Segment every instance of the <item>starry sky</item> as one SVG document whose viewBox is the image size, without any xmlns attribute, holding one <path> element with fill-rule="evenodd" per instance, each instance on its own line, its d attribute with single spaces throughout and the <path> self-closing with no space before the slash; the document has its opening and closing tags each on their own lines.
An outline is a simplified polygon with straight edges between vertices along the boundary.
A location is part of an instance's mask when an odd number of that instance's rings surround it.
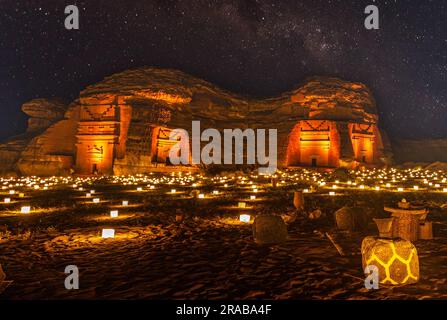
<svg viewBox="0 0 447 320">
<path fill-rule="evenodd" d="M 90 0 L 86 1 L 64 0 L 0 0 L 0 139 L 22 132 L 26 127 L 26 117 L 20 110 L 21 104 L 33 98 L 62 97 L 68 102 L 74 99 L 85 86 L 99 81 L 108 75 L 131 68 L 153 66 L 179 69 L 214 83 L 228 90 L 255 96 L 272 96 L 293 88 L 307 77 L 314 75 L 328 75 L 365 83 L 372 89 L 377 101 L 382 125 L 391 137 L 418 138 L 447 137 L 447 0 L 297 0 L 293 1 L 269 0 L 138 0 Z M 80 30 L 68 30 L 64 29 L 65 5 L 76 4 L 80 11 Z M 366 30 L 364 26 L 365 7 L 370 4 L 376 4 L 380 11 L 380 30 Z"/>
</svg>

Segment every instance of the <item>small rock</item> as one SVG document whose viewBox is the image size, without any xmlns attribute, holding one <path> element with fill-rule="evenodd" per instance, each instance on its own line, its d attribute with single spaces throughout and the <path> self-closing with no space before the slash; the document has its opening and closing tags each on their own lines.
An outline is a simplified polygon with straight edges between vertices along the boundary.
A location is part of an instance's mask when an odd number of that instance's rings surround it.
<svg viewBox="0 0 447 320">
<path fill-rule="evenodd" d="M 288 236 L 287 227 L 283 220 L 280 216 L 266 215 L 260 215 L 255 218 L 253 225 L 253 236 L 256 243 L 261 244 L 276 244 L 281 243 L 286 241 Z"/>
</svg>

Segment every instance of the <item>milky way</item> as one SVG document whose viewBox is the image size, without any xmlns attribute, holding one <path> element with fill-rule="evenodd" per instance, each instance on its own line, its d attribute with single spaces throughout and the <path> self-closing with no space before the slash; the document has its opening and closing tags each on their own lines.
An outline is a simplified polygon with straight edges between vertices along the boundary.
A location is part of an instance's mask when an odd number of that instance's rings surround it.
<svg viewBox="0 0 447 320">
<path fill-rule="evenodd" d="M 70 101 L 85 87 L 113 73 L 141 66 L 154 66 L 180 69 L 235 92 L 259 96 L 270 96 L 292 89 L 310 75 L 331 75 L 367 84 L 373 90 L 384 126 L 392 137 L 447 137 L 447 29 L 445 25 L 447 14 L 445 1 L 336 1 L 332 0 L 286 1 L 253 0 L 249 1 L 186 1 L 148 0 L 144 1 L 114 0 L 69 1 L 51 0 L 18 1 L 2 0 L 0 4 L 0 136 L 4 137 L 24 131 L 26 118 L 20 111 L 20 105 L 31 98 L 58 96 Z M 69 4 L 76 4 L 80 10 L 80 30 L 67 31 L 64 27 L 64 7 Z M 367 4 L 376 4 L 380 11 L 380 30 L 366 30 L 364 26 L 364 10 Z"/>
</svg>

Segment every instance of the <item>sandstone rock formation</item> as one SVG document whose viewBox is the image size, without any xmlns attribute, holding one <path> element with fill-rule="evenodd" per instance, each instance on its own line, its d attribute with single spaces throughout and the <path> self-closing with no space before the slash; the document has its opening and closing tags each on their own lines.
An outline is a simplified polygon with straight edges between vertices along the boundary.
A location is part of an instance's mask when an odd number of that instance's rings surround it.
<svg viewBox="0 0 447 320">
<path fill-rule="evenodd" d="M 65 146 L 68 143 L 73 145 L 65 152 L 71 160 L 75 152 L 74 144 L 75 140 L 75 130 L 70 130 L 69 126 L 62 120 L 67 107 L 60 99 L 34 99 L 22 105 L 22 111 L 30 116 L 26 133 L 9 139 L 0 145 L 0 158 L 2 165 L 0 168 L 0 173 L 5 174 L 18 173 L 26 175 L 49 175 L 68 174 L 73 161 L 66 165 L 66 170 L 59 170 L 61 163 L 66 163 L 66 159 L 61 160 L 58 155 L 64 153 Z M 69 112 L 66 119 L 72 118 L 72 126 L 76 129 L 77 121 Z M 59 132 L 54 132 L 55 125 L 59 128 Z"/>
<path fill-rule="evenodd" d="M 190 132 L 192 120 L 200 120 L 202 130 L 207 128 L 226 129 L 278 129 L 278 166 L 293 166 L 352 167 L 359 164 L 370 165 L 381 165 L 390 160 L 390 148 L 385 135 L 379 128 L 375 102 L 369 89 L 363 84 L 344 81 L 336 78 L 316 77 L 307 80 L 293 90 L 272 98 L 256 99 L 230 93 L 204 81 L 179 71 L 154 68 L 140 68 L 112 75 L 82 91 L 78 100 L 74 101 L 67 110 L 59 101 L 38 99 L 25 104 L 22 109 L 30 116 L 28 136 L 20 146 L 0 145 L 0 157 L 4 156 L 20 174 L 49 175 L 67 174 L 73 171 L 82 174 L 102 173 L 111 174 L 144 173 L 166 165 L 169 146 L 169 131 L 175 128 L 183 128 Z"/>
<path fill-rule="evenodd" d="M 62 118 L 67 107 L 63 101 L 59 99 L 34 99 L 22 105 L 22 111 L 29 116 L 27 132 L 33 132 L 43 130 L 49 127 L 53 123 Z"/>
</svg>

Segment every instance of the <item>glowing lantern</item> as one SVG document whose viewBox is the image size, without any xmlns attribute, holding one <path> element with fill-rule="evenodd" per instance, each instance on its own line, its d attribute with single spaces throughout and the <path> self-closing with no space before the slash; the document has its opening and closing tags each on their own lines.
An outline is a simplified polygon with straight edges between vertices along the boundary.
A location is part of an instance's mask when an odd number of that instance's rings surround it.
<svg viewBox="0 0 447 320">
<path fill-rule="evenodd" d="M 115 230 L 113 229 L 102 229 L 102 238 L 114 238 L 115 236 Z"/>
<path fill-rule="evenodd" d="M 24 196 L 24 193 L 20 193 L 19 196 L 20 198 L 24 198 L 25 194 Z"/>
<path fill-rule="evenodd" d="M 14 195 L 15 194 L 15 190 L 10 190 L 9 193 L 10 195 Z"/>
<path fill-rule="evenodd" d="M 304 189 L 303 192 L 305 193 L 309 193 L 309 189 Z"/>
<path fill-rule="evenodd" d="M 93 201 L 93 203 L 99 203 L 100 201 L 100 199 L 98 198 L 94 198 Z"/>
<path fill-rule="evenodd" d="M 214 195 L 218 195 L 219 193 L 219 191 L 215 190 L 213 192 Z"/>
<path fill-rule="evenodd" d="M 152 190 L 155 189 L 155 188 L 152 184 L 149 188 Z"/>
<path fill-rule="evenodd" d="M 376 191 L 380 191 L 380 187 L 378 186 L 376 186 L 375 189 Z"/>
<path fill-rule="evenodd" d="M 238 204 L 238 208 L 246 208 L 246 203 L 244 202 L 239 202 Z"/>
<path fill-rule="evenodd" d="M 258 189 L 253 189 L 253 192 L 257 193 L 258 191 Z"/>
<path fill-rule="evenodd" d="M 90 190 L 90 193 L 93 194 L 95 193 L 95 190 Z"/>
<path fill-rule="evenodd" d="M 118 216 L 118 210 L 113 210 L 111 211 L 110 212 L 110 216 L 113 218 L 117 218 Z"/>
<path fill-rule="evenodd" d="M 171 189 L 171 193 L 174 194 L 176 193 L 176 189 Z"/>
<path fill-rule="evenodd" d="M 138 187 L 137 190 L 138 191 L 142 191 L 142 187 Z"/>
<path fill-rule="evenodd" d="M 205 195 L 203 194 L 199 194 L 198 197 L 200 199 L 204 199 L 205 197 Z"/>
<path fill-rule="evenodd" d="M 365 189 L 365 186 L 364 185 L 360 185 L 359 188 L 361 189 Z"/>
<path fill-rule="evenodd" d="M 379 271 L 378 274 L 380 283 L 385 284 L 399 285 L 416 283 L 419 279 L 419 264 L 417 251 L 413 244 L 409 241 L 397 238 L 398 239 L 383 239 L 372 237 L 366 237 L 363 241 L 361 246 L 362 258 L 362 264 L 364 269 L 368 266 L 373 265 L 377 267 Z"/>
<path fill-rule="evenodd" d="M 419 187 L 415 185 L 414 187 L 413 185 L 413 189 L 417 191 L 418 189 L 419 191 Z"/>
<path fill-rule="evenodd" d="M 256 198 L 256 196 L 252 195 L 250 196 L 250 200 L 255 200 Z"/>
<path fill-rule="evenodd" d="M 332 191 L 330 192 L 329 193 L 330 196 L 335 196 L 335 192 Z"/>
<path fill-rule="evenodd" d="M 249 223 L 250 221 L 250 215 L 244 214 L 239 216 L 241 217 L 239 218 L 240 222 Z"/>
<path fill-rule="evenodd" d="M 443 192 L 447 192 L 447 188 L 443 188 Z"/>
<path fill-rule="evenodd" d="M 387 183 L 386 186 L 387 188 L 391 187 L 390 183 Z"/>
<path fill-rule="evenodd" d="M 435 187 L 438 188 L 441 186 L 439 184 L 435 184 Z"/>
<path fill-rule="evenodd" d="M 124 201 L 122 201 L 122 206 L 128 206 L 129 202 L 126 200 Z"/>
<path fill-rule="evenodd" d="M 398 192 L 403 192 L 405 190 L 402 188 L 398 188 Z"/>
<path fill-rule="evenodd" d="M 89 194 L 88 192 L 86 195 L 87 198 L 90 198 L 91 196 L 90 192 Z"/>
<path fill-rule="evenodd" d="M 24 214 L 29 214 L 31 210 L 30 206 L 24 206 L 22 207 L 21 208 L 21 213 Z"/>
<path fill-rule="evenodd" d="M 11 199 L 9 198 L 5 198 L 4 201 L 4 203 L 10 203 L 11 201 Z"/>
</svg>

